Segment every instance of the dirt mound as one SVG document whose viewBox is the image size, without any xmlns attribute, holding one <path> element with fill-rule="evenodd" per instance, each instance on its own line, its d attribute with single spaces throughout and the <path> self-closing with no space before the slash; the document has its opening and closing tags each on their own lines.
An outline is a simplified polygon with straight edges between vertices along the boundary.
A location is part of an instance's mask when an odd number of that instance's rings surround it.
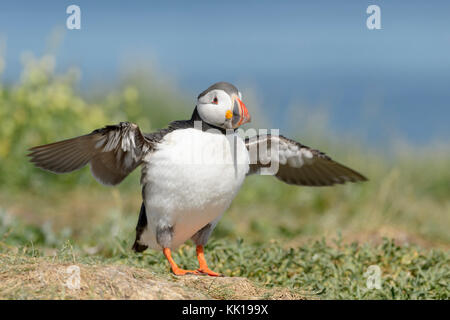
<svg viewBox="0 0 450 320">
<path fill-rule="evenodd" d="M 169 275 L 165 276 L 155 274 L 148 270 L 130 267 L 123 265 L 99 265 L 55 263 L 39 258 L 32 258 L 26 259 L 22 256 L 18 260 L 11 256 L 0 255 L 0 299 L 173 299 L 177 300 L 188 299 L 301 299 L 304 298 L 286 289 L 267 289 L 257 285 L 244 278 L 193 276 L 178 277 Z"/>
</svg>

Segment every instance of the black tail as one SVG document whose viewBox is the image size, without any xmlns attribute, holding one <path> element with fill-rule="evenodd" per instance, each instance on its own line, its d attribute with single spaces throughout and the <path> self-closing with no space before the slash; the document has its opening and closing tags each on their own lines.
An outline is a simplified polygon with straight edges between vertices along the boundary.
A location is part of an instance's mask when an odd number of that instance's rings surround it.
<svg viewBox="0 0 450 320">
<path fill-rule="evenodd" d="M 147 226 L 147 221 L 146 212 L 145 208 L 144 203 L 142 203 L 139 216 L 138 222 L 136 228 L 136 238 L 132 248 L 135 252 L 141 252 L 145 251 L 148 247 L 148 246 L 140 244 L 139 243 L 142 233 L 143 233 Z"/>
</svg>

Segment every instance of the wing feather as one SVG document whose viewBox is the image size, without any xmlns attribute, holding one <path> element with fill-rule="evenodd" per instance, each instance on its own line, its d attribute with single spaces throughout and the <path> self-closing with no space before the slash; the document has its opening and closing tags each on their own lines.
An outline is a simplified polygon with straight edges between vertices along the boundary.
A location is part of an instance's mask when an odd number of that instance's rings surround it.
<svg viewBox="0 0 450 320">
<path fill-rule="evenodd" d="M 261 173 L 262 168 L 269 168 L 275 161 L 278 165 L 278 171 L 273 173 L 277 178 L 289 184 L 309 186 L 330 186 L 336 184 L 343 184 L 347 182 L 354 182 L 365 181 L 368 179 L 354 170 L 347 167 L 333 160 L 323 152 L 311 148 L 291 139 L 282 136 L 262 135 L 249 138 L 245 140 L 250 156 L 250 167 L 249 174 Z M 278 145 L 278 148 L 271 147 Z M 269 158 L 269 163 L 265 160 Z"/>
<path fill-rule="evenodd" d="M 31 148 L 29 153 L 30 161 L 40 168 L 56 173 L 65 173 L 74 171 L 83 167 L 89 163 L 94 177 L 103 184 L 112 185 L 118 184 L 142 162 L 142 159 L 147 152 L 153 149 L 154 143 L 146 138 L 141 132 L 138 126 L 132 123 L 126 122 L 121 122 L 120 124 L 108 126 L 95 130 L 90 134 L 66 140 Z"/>
</svg>

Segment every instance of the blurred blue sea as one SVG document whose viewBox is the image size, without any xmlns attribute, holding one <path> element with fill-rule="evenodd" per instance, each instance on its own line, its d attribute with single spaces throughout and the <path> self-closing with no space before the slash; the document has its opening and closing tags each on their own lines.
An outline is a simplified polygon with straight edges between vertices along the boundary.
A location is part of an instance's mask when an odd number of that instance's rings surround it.
<svg viewBox="0 0 450 320">
<path fill-rule="evenodd" d="M 310 109 L 325 108 L 329 113 L 331 126 L 338 132 L 355 133 L 375 144 L 382 143 L 388 139 L 401 138 L 416 144 L 425 144 L 435 140 L 447 141 L 450 137 L 450 1 L 367 1 L 361 0 L 339 1 L 221 1 L 57 1 L 33 2 L 20 0 L 0 3 L 0 40 L 7 44 L 4 52 L 6 67 L 2 75 L 4 82 L 13 82 L 20 78 L 22 52 L 30 51 L 39 56 L 52 49 L 49 38 L 56 27 L 65 30 L 67 5 L 75 4 L 81 7 L 81 30 L 66 30 L 61 44 L 57 46 L 57 70 L 65 70 L 71 66 L 79 67 L 82 74 L 80 86 L 83 91 L 96 84 L 113 84 L 119 77 L 123 68 L 133 63 L 149 61 L 156 63 L 162 75 L 175 78 L 179 88 L 194 97 L 213 82 L 224 80 L 253 89 L 257 99 L 272 126 L 295 130 L 290 117 L 298 104 Z M 366 7 L 371 4 L 380 5 L 382 30 L 368 30 L 366 26 Z M 306 109 L 298 108 L 299 113 Z"/>
</svg>

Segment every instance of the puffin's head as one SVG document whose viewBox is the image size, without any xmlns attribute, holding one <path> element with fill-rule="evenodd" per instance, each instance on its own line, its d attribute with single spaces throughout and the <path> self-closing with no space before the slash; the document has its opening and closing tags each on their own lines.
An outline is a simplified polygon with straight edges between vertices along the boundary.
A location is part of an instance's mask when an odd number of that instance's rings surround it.
<svg viewBox="0 0 450 320">
<path fill-rule="evenodd" d="M 242 95 L 234 85 L 226 82 L 219 82 L 214 84 L 200 94 L 197 99 L 197 110 L 202 120 L 211 125 L 225 129 L 232 129 L 237 128 L 245 123 L 250 122 L 250 116 L 246 107 L 242 101 L 241 102 Z"/>
</svg>

